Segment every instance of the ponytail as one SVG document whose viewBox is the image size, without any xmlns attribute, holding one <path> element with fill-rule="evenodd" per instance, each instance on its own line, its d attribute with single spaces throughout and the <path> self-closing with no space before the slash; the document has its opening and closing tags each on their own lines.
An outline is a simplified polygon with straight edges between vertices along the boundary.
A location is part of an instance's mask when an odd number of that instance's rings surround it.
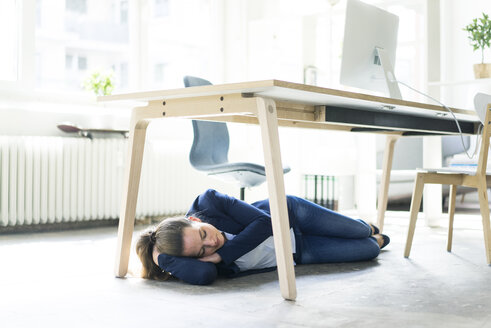
<svg viewBox="0 0 491 328">
<path fill-rule="evenodd" d="M 171 218 L 163 221 L 153 230 L 149 230 L 141 234 L 136 246 L 136 251 L 142 263 L 142 270 L 141 274 L 142 278 L 158 280 L 168 280 L 171 274 L 161 269 L 153 260 L 153 251 L 155 247 L 159 253 L 163 253 L 175 256 L 182 256 L 183 248 L 182 235 L 182 231 L 184 228 L 192 226 L 192 222 L 185 218 Z"/>
<path fill-rule="evenodd" d="M 146 279 L 161 280 L 166 280 L 170 277 L 169 273 L 162 270 L 153 260 L 153 251 L 155 243 L 155 239 L 156 231 L 149 230 L 143 233 L 140 237 L 136 245 L 136 251 L 142 263 L 141 277 Z"/>
</svg>

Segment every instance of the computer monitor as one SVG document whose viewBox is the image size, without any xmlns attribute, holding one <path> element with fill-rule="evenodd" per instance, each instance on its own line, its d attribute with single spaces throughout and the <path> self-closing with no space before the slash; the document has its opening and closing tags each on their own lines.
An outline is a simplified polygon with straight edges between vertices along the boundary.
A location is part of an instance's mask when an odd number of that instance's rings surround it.
<svg viewBox="0 0 491 328">
<path fill-rule="evenodd" d="M 392 98 L 402 99 L 398 85 L 396 81 L 393 68 L 395 63 L 399 20 L 398 16 L 381 9 L 358 0 L 348 0 L 347 4 L 342 58 L 340 82 L 345 85 L 384 93 Z"/>
</svg>

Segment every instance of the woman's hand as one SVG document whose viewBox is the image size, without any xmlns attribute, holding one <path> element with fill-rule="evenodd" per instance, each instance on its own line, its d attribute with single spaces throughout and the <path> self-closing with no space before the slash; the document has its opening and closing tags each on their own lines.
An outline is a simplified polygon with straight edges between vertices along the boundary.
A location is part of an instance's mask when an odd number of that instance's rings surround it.
<svg viewBox="0 0 491 328">
<path fill-rule="evenodd" d="M 204 262 L 211 262 L 216 264 L 222 261 L 221 256 L 217 253 L 213 253 L 213 254 L 199 258 L 197 259 Z"/>
</svg>

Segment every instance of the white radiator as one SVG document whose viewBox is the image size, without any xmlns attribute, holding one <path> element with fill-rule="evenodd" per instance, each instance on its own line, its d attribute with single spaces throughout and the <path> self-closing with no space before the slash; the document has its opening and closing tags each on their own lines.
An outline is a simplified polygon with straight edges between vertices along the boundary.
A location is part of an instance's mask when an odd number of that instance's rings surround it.
<svg viewBox="0 0 491 328">
<path fill-rule="evenodd" d="M 126 162 L 127 139 L 93 139 L 50 137 L 0 137 L 0 226 L 108 219 L 119 218 L 124 166 Z M 169 215 L 186 212 L 192 200 L 202 189 L 196 185 L 196 179 L 205 180 L 200 185 L 206 185 L 206 177 L 194 172 L 187 161 L 187 149 L 183 149 L 182 145 L 171 145 L 160 142 L 147 142 L 145 150 L 137 209 L 137 217 L 150 216 Z M 186 191 L 186 186 L 194 186 L 193 190 Z"/>
</svg>

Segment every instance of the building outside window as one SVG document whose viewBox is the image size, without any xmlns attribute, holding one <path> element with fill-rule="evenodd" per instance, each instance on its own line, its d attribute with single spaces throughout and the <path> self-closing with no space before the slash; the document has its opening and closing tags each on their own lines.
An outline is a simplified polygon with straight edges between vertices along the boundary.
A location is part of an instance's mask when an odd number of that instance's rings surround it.
<svg viewBox="0 0 491 328">
<path fill-rule="evenodd" d="M 144 64 L 144 70 L 148 72 L 146 78 L 143 78 L 144 88 L 151 89 L 156 89 L 182 87 L 182 79 L 184 75 L 196 75 L 212 80 L 216 73 L 212 68 L 221 64 L 212 54 L 221 48 L 223 40 L 215 37 L 217 29 L 216 22 L 218 18 L 212 0 L 188 0 L 184 1 L 174 0 L 154 0 L 149 8 L 151 12 L 146 15 L 149 19 L 145 21 L 145 27 L 143 32 L 147 41 L 144 46 L 145 51 L 148 55 L 147 60 Z"/>
<path fill-rule="evenodd" d="M 154 0 L 153 3 L 153 13 L 154 17 L 165 17 L 169 15 L 169 0 Z"/>
<path fill-rule="evenodd" d="M 82 92 L 82 82 L 90 73 L 97 70 L 106 71 L 116 67 L 115 75 L 117 87 L 121 87 L 120 81 L 127 81 L 129 76 L 121 76 L 129 73 L 120 69 L 121 63 L 129 63 L 129 47 L 128 2 L 119 0 L 66 0 L 65 2 L 53 0 L 37 0 L 37 23 L 35 38 L 35 46 L 37 58 L 37 65 L 36 88 L 44 90 L 60 90 Z"/>
<path fill-rule="evenodd" d="M 66 10 L 69 11 L 75 12 L 80 14 L 84 14 L 87 13 L 87 0 L 66 0 Z"/>
<path fill-rule="evenodd" d="M 217 13 L 212 11 L 212 0 L 188 0 L 184 1 L 158 0 L 149 1 L 147 6 L 139 2 L 132 4 L 127 0 L 36 0 L 35 48 L 36 66 L 35 87 L 41 90 L 82 92 L 82 81 L 95 70 L 113 70 L 116 84 L 115 92 L 124 92 L 131 88 L 141 89 L 175 87 L 182 84 L 182 76 L 188 74 L 209 76 L 212 66 L 210 52 L 220 48 L 221 39 L 212 39 L 217 27 L 212 23 Z M 135 39 L 130 40 L 130 24 L 136 24 L 133 30 L 141 28 Z M 140 77 L 130 76 L 135 70 L 130 67 L 137 67 Z M 138 84 L 128 82 L 140 80 Z"/>
<path fill-rule="evenodd" d="M 158 63 L 154 65 L 154 70 L 153 68 L 154 74 L 154 82 L 157 83 L 164 83 L 165 69 L 166 64 L 164 63 Z"/>
</svg>

